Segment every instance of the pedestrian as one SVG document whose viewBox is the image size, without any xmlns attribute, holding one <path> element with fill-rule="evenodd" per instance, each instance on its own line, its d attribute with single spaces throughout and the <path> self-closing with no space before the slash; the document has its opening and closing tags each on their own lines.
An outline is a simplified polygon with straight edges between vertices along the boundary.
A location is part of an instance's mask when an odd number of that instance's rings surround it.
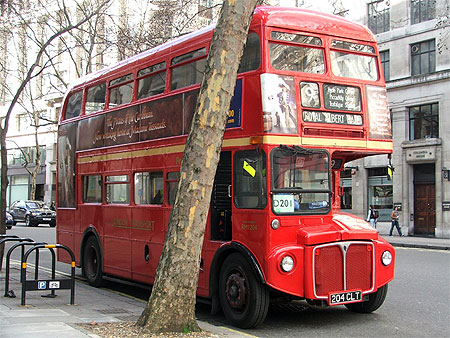
<svg viewBox="0 0 450 338">
<path fill-rule="evenodd" d="M 56 211 L 55 203 L 56 202 L 52 201 L 50 207 L 51 210 Z"/>
<path fill-rule="evenodd" d="M 400 237 L 403 237 L 400 226 L 398 221 L 399 217 L 398 207 L 394 207 L 394 208 L 391 215 L 392 221 L 389 236 L 392 236 L 392 234 L 394 226 L 395 226 L 397 230 Z"/>
<path fill-rule="evenodd" d="M 370 205 L 367 217 L 367 221 L 371 224 L 372 227 L 376 229 L 377 220 L 379 216 L 378 212 L 379 211 L 375 209 L 373 205 Z"/>
</svg>

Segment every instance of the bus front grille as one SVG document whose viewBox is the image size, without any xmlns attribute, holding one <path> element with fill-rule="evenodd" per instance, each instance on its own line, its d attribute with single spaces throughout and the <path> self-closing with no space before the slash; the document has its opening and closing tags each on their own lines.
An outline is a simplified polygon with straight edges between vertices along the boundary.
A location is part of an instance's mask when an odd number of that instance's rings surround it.
<svg viewBox="0 0 450 338">
<path fill-rule="evenodd" d="M 328 293 L 333 292 L 358 289 L 367 292 L 373 290 L 373 264 L 374 248 L 372 243 L 364 242 L 340 242 L 342 243 L 328 244 L 316 247 L 313 251 L 313 262 L 314 292 L 316 297 L 324 299 L 328 298 Z"/>
</svg>

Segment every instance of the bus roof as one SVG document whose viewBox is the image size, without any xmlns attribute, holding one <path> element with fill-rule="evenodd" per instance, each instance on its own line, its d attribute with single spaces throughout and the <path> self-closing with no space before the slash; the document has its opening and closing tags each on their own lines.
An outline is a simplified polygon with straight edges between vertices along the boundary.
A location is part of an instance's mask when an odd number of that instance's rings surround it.
<svg viewBox="0 0 450 338">
<path fill-rule="evenodd" d="M 375 37 L 367 27 L 347 20 L 341 17 L 305 9 L 268 6 L 257 6 L 253 16 L 252 24 L 261 23 L 266 26 L 278 27 L 320 34 L 325 34 L 339 37 L 371 42 L 376 42 Z M 210 25 L 199 30 L 181 36 L 110 66 L 87 75 L 74 81 L 67 93 L 78 87 L 112 73 L 119 72 L 126 67 L 130 66 L 134 63 L 161 53 L 183 44 L 192 39 L 200 39 L 213 33 L 215 25 Z"/>
<path fill-rule="evenodd" d="M 348 20 L 338 16 L 305 9 L 265 6 L 256 7 L 253 20 L 257 16 L 261 17 L 261 21 L 267 26 L 281 27 L 296 30 L 300 30 L 317 33 L 372 42 L 376 42 L 374 35 L 368 28 L 360 24 Z"/>
</svg>

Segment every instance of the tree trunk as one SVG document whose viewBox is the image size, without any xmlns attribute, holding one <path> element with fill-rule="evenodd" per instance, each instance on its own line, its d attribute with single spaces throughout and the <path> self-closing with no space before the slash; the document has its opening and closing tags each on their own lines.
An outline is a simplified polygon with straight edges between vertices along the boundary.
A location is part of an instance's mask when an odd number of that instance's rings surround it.
<svg viewBox="0 0 450 338">
<path fill-rule="evenodd" d="M 209 209 L 213 182 L 220 154 L 228 110 L 235 86 L 237 71 L 247 35 L 248 29 L 257 0 L 241 1 L 226 0 L 223 4 L 219 20 L 215 30 L 204 76 L 190 133 L 188 137 L 181 167 L 177 195 L 169 221 L 168 229 L 151 296 L 137 324 L 144 327 L 146 332 L 170 332 L 200 331 L 195 316 L 195 303 L 201 252 L 207 217 Z"/>
</svg>

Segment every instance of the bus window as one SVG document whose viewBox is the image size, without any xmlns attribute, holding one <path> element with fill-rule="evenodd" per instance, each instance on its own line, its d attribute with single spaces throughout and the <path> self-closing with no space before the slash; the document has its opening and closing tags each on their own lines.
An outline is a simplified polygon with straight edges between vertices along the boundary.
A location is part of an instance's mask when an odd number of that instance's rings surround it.
<svg viewBox="0 0 450 338">
<path fill-rule="evenodd" d="M 83 176 L 82 180 L 83 182 L 83 188 L 82 197 L 84 203 L 102 203 L 102 175 L 90 175 L 88 176 Z"/>
<path fill-rule="evenodd" d="M 112 107 L 130 102 L 132 98 L 133 94 L 133 74 L 129 74 L 113 80 L 109 81 L 109 107 Z"/>
<path fill-rule="evenodd" d="M 130 200 L 129 195 L 129 186 L 128 175 L 115 175 L 113 176 L 106 176 L 105 180 L 106 190 L 106 202 L 109 204 L 128 204 Z"/>
<path fill-rule="evenodd" d="M 376 65 L 376 61 L 375 57 L 346 53 L 344 52 L 330 51 L 331 67 L 334 75 L 341 77 L 354 78 L 354 79 L 376 81 L 378 78 Z"/>
<path fill-rule="evenodd" d="M 276 43 L 270 43 L 270 58 L 271 64 L 274 69 L 286 71 L 292 71 L 308 73 L 323 74 L 325 71 L 323 51 L 322 49 L 298 46 L 280 44 Z"/>
<path fill-rule="evenodd" d="M 242 73 L 258 69 L 260 65 L 261 56 L 260 45 L 260 40 L 258 34 L 254 33 L 249 33 L 240 63 L 239 70 L 238 68 L 238 73 Z"/>
<path fill-rule="evenodd" d="M 138 75 L 138 99 L 156 95 L 163 93 L 165 88 L 166 80 L 166 72 L 165 70 L 166 66 L 166 62 L 162 62 L 155 65 L 139 70 Z"/>
<path fill-rule="evenodd" d="M 184 64 L 176 67 L 172 69 L 171 76 L 171 90 L 173 90 L 189 86 L 194 84 L 201 83 L 206 63 L 206 58 L 202 58 L 195 61 Z M 201 49 L 173 58 L 171 64 L 172 66 L 186 61 L 192 59 L 205 55 L 206 57 L 206 48 L 201 48 Z"/>
<path fill-rule="evenodd" d="M 265 207 L 267 202 L 266 163 L 266 156 L 264 152 L 253 150 L 237 151 L 234 157 L 234 201 L 237 208 L 257 209 L 261 209 Z"/>
<path fill-rule="evenodd" d="M 135 173 L 135 203 L 139 205 L 154 204 L 161 205 L 163 201 L 163 172 L 145 172 L 141 173 Z"/>
<path fill-rule="evenodd" d="M 378 75 L 375 56 L 355 54 L 342 51 L 332 51 L 330 53 L 331 67 L 334 75 L 341 77 L 354 78 L 354 79 L 374 81 L 378 80 Z M 332 47 L 335 48 L 345 49 L 345 50 L 362 52 L 374 54 L 376 50 L 371 46 L 347 42 L 338 40 L 332 40 Z"/>
<path fill-rule="evenodd" d="M 106 83 L 104 81 L 102 84 L 92 87 L 87 90 L 87 95 L 85 107 L 85 114 L 89 114 L 95 112 L 103 110 L 105 106 L 106 87 Z"/>
<path fill-rule="evenodd" d="M 74 93 L 68 98 L 67 103 L 65 115 L 65 120 L 70 119 L 79 116 L 81 112 L 82 99 L 83 95 L 83 94 L 81 90 Z"/>
<path fill-rule="evenodd" d="M 179 176 L 179 172 L 170 172 L 168 173 L 167 174 L 167 182 L 166 180 L 168 187 L 168 203 L 169 205 L 173 205 L 175 201 Z"/>
<path fill-rule="evenodd" d="M 272 152 L 272 203 L 273 211 L 277 214 L 286 214 L 298 212 L 311 213 L 324 212 L 328 212 L 330 205 L 330 196 L 331 190 L 329 176 L 329 157 L 327 152 L 319 150 L 315 151 L 307 150 L 295 146 L 293 147 L 281 147 L 275 148 Z"/>
</svg>

